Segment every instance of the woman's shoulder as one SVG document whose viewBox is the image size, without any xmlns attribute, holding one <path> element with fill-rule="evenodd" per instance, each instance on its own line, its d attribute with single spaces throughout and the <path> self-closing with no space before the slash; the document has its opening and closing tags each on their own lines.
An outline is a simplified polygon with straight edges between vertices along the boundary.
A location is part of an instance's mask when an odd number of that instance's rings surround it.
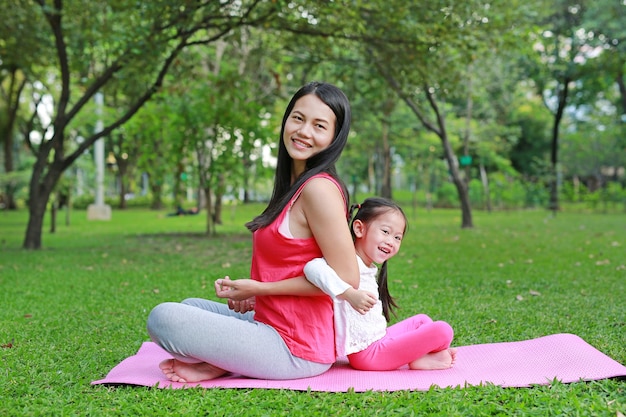
<svg viewBox="0 0 626 417">
<path fill-rule="evenodd" d="M 301 192 L 303 196 L 317 199 L 330 198 L 334 198 L 338 197 L 345 200 L 342 188 L 338 180 L 327 174 L 319 174 L 312 177 L 303 185 Z"/>
<path fill-rule="evenodd" d="M 312 189 L 316 188 L 323 189 L 327 188 L 330 189 L 335 189 L 342 190 L 340 180 L 327 173 L 323 172 L 312 176 L 312 177 L 305 181 L 302 187 L 305 188 Z"/>
</svg>

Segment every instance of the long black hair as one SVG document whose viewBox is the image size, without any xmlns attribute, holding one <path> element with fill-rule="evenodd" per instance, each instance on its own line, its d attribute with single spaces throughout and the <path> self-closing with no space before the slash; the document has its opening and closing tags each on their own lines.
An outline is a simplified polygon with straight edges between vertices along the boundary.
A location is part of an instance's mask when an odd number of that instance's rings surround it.
<svg viewBox="0 0 626 417">
<path fill-rule="evenodd" d="M 320 82 L 310 82 L 302 87 L 294 94 L 285 111 L 281 127 L 273 193 L 266 209 L 246 225 L 249 230 L 253 231 L 271 224 L 277 217 L 293 196 L 299 187 L 307 180 L 313 176 L 322 172 L 328 173 L 341 184 L 346 200 L 346 210 L 349 205 L 349 194 L 346 186 L 337 175 L 335 164 L 342 152 L 347 142 L 351 120 L 351 110 L 349 101 L 343 92 L 337 87 L 331 84 Z M 332 110 L 336 117 L 336 121 L 334 138 L 328 148 L 313 156 L 306 161 L 306 167 L 303 173 L 291 184 L 292 160 L 287 151 L 283 139 L 285 124 L 294 107 L 297 100 L 308 94 L 314 94 L 326 104 Z"/>
<path fill-rule="evenodd" d="M 399 212 L 403 217 L 405 221 L 405 228 L 403 232 L 405 232 L 408 224 L 407 218 L 401 207 L 394 202 L 388 199 L 380 197 L 373 197 L 365 199 L 363 203 L 350 206 L 350 228 L 353 240 L 357 240 L 353 226 L 355 220 L 359 220 L 366 225 L 383 214 L 392 211 Z M 398 307 L 394 299 L 389 292 L 388 287 L 387 261 L 384 261 L 380 267 L 377 280 L 379 291 L 379 297 L 382 303 L 383 313 L 388 322 L 390 319 L 390 313 L 395 313 L 393 310 Z"/>
</svg>

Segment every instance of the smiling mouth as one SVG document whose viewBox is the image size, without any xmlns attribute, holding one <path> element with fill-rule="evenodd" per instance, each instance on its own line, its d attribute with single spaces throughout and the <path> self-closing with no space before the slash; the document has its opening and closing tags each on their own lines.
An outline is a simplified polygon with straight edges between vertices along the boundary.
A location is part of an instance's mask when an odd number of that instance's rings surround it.
<svg viewBox="0 0 626 417">
<path fill-rule="evenodd" d="M 298 139 L 293 138 L 291 139 L 294 144 L 300 147 L 308 148 L 312 148 L 313 147 L 309 144 L 305 142 Z"/>
</svg>

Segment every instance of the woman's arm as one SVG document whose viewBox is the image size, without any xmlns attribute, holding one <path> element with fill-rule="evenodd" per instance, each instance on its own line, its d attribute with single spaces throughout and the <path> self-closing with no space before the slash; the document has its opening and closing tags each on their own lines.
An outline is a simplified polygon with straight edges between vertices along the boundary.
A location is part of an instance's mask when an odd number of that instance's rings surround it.
<svg viewBox="0 0 626 417">
<path fill-rule="evenodd" d="M 262 282 L 249 279 L 239 279 L 235 280 L 225 279 L 219 279 L 215 281 L 215 291 L 217 296 L 221 298 L 227 298 L 236 301 L 242 301 L 256 296 L 271 295 L 299 295 L 304 296 L 321 295 L 325 294 L 320 289 L 306 280 L 304 276 L 272 282 Z"/>
<path fill-rule="evenodd" d="M 328 179 L 320 178 L 314 178 L 305 185 L 299 197 L 293 205 L 290 217 L 292 232 L 296 238 L 305 238 L 314 237 L 326 261 L 342 279 L 356 289 L 359 285 L 359 273 L 354 246 L 347 222 L 343 197 L 337 186 Z M 215 284 L 216 295 L 221 298 L 229 298 L 233 300 L 244 300 L 253 296 L 272 295 L 296 295 L 300 296 L 323 295 L 322 291 L 302 276 L 273 282 L 261 282 L 248 279 L 240 280 L 217 280 Z"/>
<path fill-rule="evenodd" d="M 359 274 L 355 251 L 346 216 L 343 196 L 335 184 L 325 178 L 316 178 L 307 183 L 292 210 L 299 210 L 303 213 L 310 230 L 319 246 L 326 261 L 335 272 L 346 282 L 356 289 L 359 285 Z"/>
</svg>

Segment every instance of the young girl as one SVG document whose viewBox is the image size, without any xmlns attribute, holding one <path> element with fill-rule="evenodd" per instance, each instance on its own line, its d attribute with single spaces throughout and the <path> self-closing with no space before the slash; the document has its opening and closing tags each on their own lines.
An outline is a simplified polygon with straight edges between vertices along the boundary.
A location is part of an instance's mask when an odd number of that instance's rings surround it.
<svg viewBox="0 0 626 417">
<path fill-rule="evenodd" d="M 349 285 L 358 286 L 359 276 L 354 247 L 347 224 L 348 196 L 345 187 L 336 174 L 335 164 L 347 142 L 351 114 L 348 100 L 340 88 L 326 83 L 313 82 L 302 87 L 292 98 L 285 111 L 281 128 L 274 190 L 267 209 L 246 225 L 252 232 L 253 249 L 250 279 L 233 280 L 220 279 L 215 282 L 216 296 L 229 299 L 227 304 L 198 298 L 187 299 L 180 303 L 162 303 L 153 309 L 148 318 L 147 327 L 152 340 L 172 355 L 160 364 L 161 371 L 171 380 L 178 382 L 194 382 L 215 378 L 229 372 L 257 378 L 274 379 L 290 379 L 314 376 L 326 372 L 335 360 L 332 300 L 304 278 L 302 269 L 309 260 L 323 256 L 333 268 Z"/>
<path fill-rule="evenodd" d="M 387 279 L 387 261 L 398 253 L 407 224 L 406 216 L 400 207 L 391 201 L 381 198 L 368 198 L 361 205 L 353 206 L 350 211 L 358 210 L 350 224 L 360 271 L 360 287 L 357 291 L 340 279 L 332 268 L 321 257 L 306 264 L 304 271 L 307 279 L 333 297 L 334 303 L 337 356 L 346 355 L 352 367 L 363 370 L 394 370 L 406 364 L 411 369 L 433 370 L 451 368 L 455 361 L 456 349 L 449 348 L 453 337 L 453 331 L 450 325 L 442 321 L 434 321 L 424 313 L 408 318 L 387 328 L 389 313 L 396 304 L 388 292 Z M 375 263 L 382 264 L 378 277 Z"/>
</svg>

